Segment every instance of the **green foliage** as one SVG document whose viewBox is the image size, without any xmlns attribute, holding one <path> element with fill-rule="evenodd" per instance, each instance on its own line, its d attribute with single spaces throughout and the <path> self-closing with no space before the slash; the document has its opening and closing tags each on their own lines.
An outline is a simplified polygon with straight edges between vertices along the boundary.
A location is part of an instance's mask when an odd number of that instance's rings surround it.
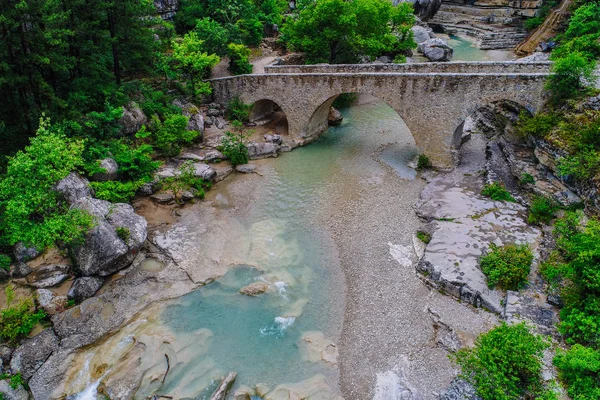
<svg viewBox="0 0 600 400">
<path fill-rule="evenodd" d="M 407 59 L 407 58 L 405 54 L 399 54 L 394 57 L 393 62 L 396 64 L 402 64 L 406 63 Z"/>
<path fill-rule="evenodd" d="M 528 218 L 528 223 L 533 224 L 538 224 L 542 223 L 546 224 L 550 223 L 551 220 L 555 218 L 556 214 L 560 207 L 556 202 L 552 200 L 542 196 L 535 196 L 530 206 Z"/>
<path fill-rule="evenodd" d="M 533 176 L 531 174 L 527 173 L 523 173 L 520 178 L 519 183 L 522 185 L 531 185 L 535 184 L 535 180 Z"/>
<path fill-rule="evenodd" d="M 0 268 L 4 269 L 5 271 L 9 271 L 10 267 L 10 266 L 12 262 L 10 257 L 4 254 L 0 254 Z"/>
<path fill-rule="evenodd" d="M 184 145 L 189 145 L 198 137 L 199 133 L 193 130 L 187 130 L 188 120 L 186 116 L 171 114 L 162 122 L 155 118 L 153 123 L 155 146 L 158 151 L 165 156 L 170 157 L 178 155 Z"/>
<path fill-rule="evenodd" d="M 225 113 L 225 116 L 231 121 L 238 121 L 242 123 L 245 123 L 249 121 L 250 111 L 252 109 L 252 105 L 246 104 L 238 97 L 236 96 L 228 102 Z"/>
<path fill-rule="evenodd" d="M 544 399 L 557 399 L 556 395 L 550 390 L 544 387 L 542 377 L 542 353 L 549 345 L 546 339 L 541 336 L 532 333 L 525 323 L 510 325 L 503 322 L 499 326 L 481 335 L 477 338 L 473 347 L 462 349 L 450 357 L 462 368 L 461 377 L 474 385 L 479 396 L 484 400 L 510 400 L 527 398 Z"/>
<path fill-rule="evenodd" d="M 224 56 L 227 55 L 227 45 L 230 41 L 230 32 L 222 25 L 210 18 L 206 17 L 199 20 L 196 25 L 195 30 L 200 38 L 202 38 L 204 47 L 209 54 L 216 54 L 220 56 Z"/>
<path fill-rule="evenodd" d="M 538 11 L 536 16 L 531 18 L 527 19 L 524 23 L 526 30 L 530 31 L 536 28 L 541 25 L 550 13 L 552 8 L 556 7 L 558 1 L 554 0 L 543 0 L 542 5 Z"/>
<path fill-rule="evenodd" d="M 194 98 L 199 96 L 211 94 L 210 84 L 201 80 L 210 77 L 210 72 L 212 67 L 219 63 L 220 59 L 217 55 L 207 53 L 197 33 L 192 31 L 183 36 L 182 40 L 173 40 L 172 44 L 173 52 L 171 56 L 173 68 L 180 73 L 183 77 L 187 77 L 188 84 L 190 88 L 190 92 Z"/>
<path fill-rule="evenodd" d="M 225 136 L 222 137 L 222 141 L 221 145 L 219 149 L 230 161 L 233 166 L 244 164 L 248 162 L 249 158 L 248 153 L 248 149 L 244 141 L 244 135 L 240 133 L 241 134 L 235 134 L 230 132 L 226 132 Z"/>
<path fill-rule="evenodd" d="M 571 52 L 561 57 L 557 56 L 552 57 L 554 62 L 551 68 L 553 73 L 549 78 L 547 85 L 548 90 L 552 91 L 554 101 L 558 102 L 564 99 L 574 97 L 580 91 L 596 80 L 594 73 L 596 65 L 595 60 L 585 53 L 579 52 Z"/>
<path fill-rule="evenodd" d="M 92 175 L 99 170 L 98 160 L 109 157 L 113 158 L 119 167 L 118 172 L 121 180 L 128 181 L 133 181 L 143 179 L 149 179 L 154 171 L 159 167 L 160 163 L 152 160 L 151 155 L 153 151 L 153 147 L 147 144 L 142 144 L 137 146 L 124 139 L 119 140 L 93 144 L 87 148 L 84 154 L 86 161 L 85 168 L 88 174 Z"/>
<path fill-rule="evenodd" d="M 515 199 L 505 187 L 503 183 L 499 182 L 493 182 L 493 183 L 485 185 L 481 193 L 484 196 L 491 198 L 492 200 L 499 201 L 515 202 Z"/>
<path fill-rule="evenodd" d="M 12 375 L 10 378 L 9 386 L 13 389 L 17 389 L 20 387 L 25 387 L 26 382 L 23 378 L 20 373 L 19 373 Z"/>
<path fill-rule="evenodd" d="M 244 74 L 248 74 L 252 73 L 253 65 L 249 63 L 249 57 L 251 53 L 249 49 L 245 46 L 241 44 L 230 43 L 227 47 L 229 59 L 229 71 L 236 75 Z"/>
<path fill-rule="evenodd" d="M 114 230 L 116 230 L 117 236 L 127 244 L 129 240 L 131 233 L 129 228 L 127 227 L 118 227 Z"/>
<path fill-rule="evenodd" d="M 419 154 L 417 162 L 417 169 L 424 169 L 431 168 L 432 166 L 432 164 L 428 156 L 427 156 L 423 154 Z"/>
<path fill-rule="evenodd" d="M 516 132 L 520 135 L 524 137 L 531 135 L 537 138 L 545 138 L 561 121 L 561 117 L 553 112 L 545 113 L 539 112 L 533 116 L 526 112 L 521 112 L 516 127 Z"/>
<path fill-rule="evenodd" d="M 427 244 L 431 241 L 431 234 L 430 234 L 427 232 L 421 231 L 417 231 L 416 235 L 418 239 Z"/>
<path fill-rule="evenodd" d="M 501 247 L 491 244 L 489 253 L 482 257 L 480 261 L 480 267 L 483 273 L 487 276 L 488 286 L 491 288 L 497 287 L 507 290 L 517 290 L 524 286 L 527 281 L 533 259 L 533 253 L 527 245 L 508 244 Z"/>
<path fill-rule="evenodd" d="M 576 179 L 581 180 L 592 179 L 600 170 L 600 153 L 591 146 L 583 146 L 577 153 L 560 159 L 557 165 L 557 170 L 561 176 L 570 176 Z"/>
<path fill-rule="evenodd" d="M 536 16 L 525 20 L 524 24 L 525 28 L 527 31 L 531 31 L 535 29 L 539 26 L 544 22 L 545 18 L 540 16 Z"/>
<path fill-rule="evenodd" d="M 283 40 L 293 49 L 304 52 L 309 63 L 327 62 L 332 63 L 354 62 L 361 56 L 376 57 L 386 54 L 395 55 L 406 52 L 416 46 L 413 39 L 411 28 L 415 20 L 410 3 L 400 3 L 396 8 L 388 0 L 356 0 L 349 2 L 342 0 L 323 0 L 298 3 L 298 11 L 292 18 L 288 18 L 282 29 Z"/>
<path fill-rule="evenodd" d="M 1 241 L 11 246 L 19 242 L 41 249 L 59 242 L 68 244 L 82 239 L 84 234 L 93 224 L 92 216 L 80 210 L 69 209 L 68 205 L 60 200 L 58 193 L 51 189 L 57 182 L 83 163 L 82 156 L 83 142 L 68 140 L 62 133 L 52 128 L 48 120 L 42 119 L 36 136 L 32 138 L 28 147 L 9 160 L 6 176 L 0 183 L 0 213 L 4 216 L 0 221 L 0 231 L 3 232 Z"/>
<path fill-rule="evenodd" d="M 577 344 L 567 351 L 559 351 L 554 359 L 554 363 L 559 370 L 559 378 L 566 386 L 568 395 L 574 399 L 596 399 L 600 398 L 600 352 L 599 350 Z"/>
<path fill-rule="evenodd" d="M 46 315 L 44 311 L 36 311 L 33 298 L 29 297 L 23 297 L 15 299 L 14 290 L 12 286 L 7 286 L 5 290 L 6 292 L 7 306 L 0 311 L 0 338 L 15 346 L 20 339 L 28 335 L 36 324 L 43 319 Z"/>
<path fill-rule="evenodd" d="M 90 186 L 95 190 L 95 197 L 104 200 L 116 203 L 129 202 L 134 198 L 137 191 L 147 180 L 143 180 L 125 182 L 119 181 L 90 182 Z"/>
<path fill-rule="evenodd" d="M 177 176 L 167 178 L 163 179 L 163 189 L 172 191 L 174 196 L 176 199 L 180 198 L 183 191 L 193 189 L 195 197 L 202 199 L 205 195 L 205 190 L 210 189 L 211 183 L 195 175 L 195 169 L 192 161 L 186 161 L 179 167 Z"/>
</svg>

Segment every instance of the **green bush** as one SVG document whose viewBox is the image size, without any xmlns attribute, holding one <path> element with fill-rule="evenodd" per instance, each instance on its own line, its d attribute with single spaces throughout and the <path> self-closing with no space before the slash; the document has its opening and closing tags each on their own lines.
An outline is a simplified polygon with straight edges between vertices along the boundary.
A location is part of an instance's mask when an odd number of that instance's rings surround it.
<svg viewBox="0 0 600 400">
<path fill-rule="evenodd" d="M 419 154 L 417 162 L 417 169 L 424 169 L 431 168 L 432 166 L 432 164 L 429 158 L 429 157 L 424 154 Z"/>
<path fill-rule="evenodd" d="M 493 183 L 485 185 L 481 193 L 484 196 L 491 198 L 492 200 L 499 201 L 515 202 L 514 198 L 511 194 L 505 187 L 503 183 L 499 182 L 493 182 Z"/>
<path fill-rule="evenodd" d="M 143 180 L 139 180 L 137 181 L 131 181 L 127 182 L 115 181 L 91 182 L 90 185 L 94 190 L 97 198 L 115 203 L 125 203 L 129 202 L 134 198 L 137 191 L 147 181 Z"/>
<path fill-rule="evenodd" d="M 211 188 L 211 183 L 195 175 L 195 169 L 192 161 L 185 161 L 179 168 L 179 173 L 177 176 L 166 178 L 162 181 L 164 190 L 171 190 L 176 199 L 180 197 L 182 192 L 186 190 L 193 189 L 195 190 L 195 197 L 202 199 L 205 195 L 205 191 Z"/>
<path fill-rule="evenodd" d="M 431 241 L 431 234 L 428 233 L 423 231 L 417 231 L 416 235 L 418 239 L 427 244 Z"/>
<path fill-rule="evenodd" d="M 167 116 L 163 123 L 157 119 L 153 119 L 155 144 L 158 151 L 163 155 L 169 157 L 173 157 L 179 154 L 183 146 L 191 144 L 199 135 L 198 131 L 187 130 L 188 118 L 181 115 L 172 114 L 172 115 Z"/>
<path fill-rule="evenodd" d="M 235 75 L 246 74 L 251 74 L 252 72 L 253 65 L 249 63 L 249 58 L 251 53 L 250 49 L 245 46 L 241 44 L 230 43 L 227 47 L 228 51 L 229 61 L 229 71 Z"/>
<path fill-rule="evenodd" d="M 530 135 L 539 138 L 545 138 L 561 121 L 561 117 L 557 114 L 553 112 L 544 113 L 540 112 L 532 116 L 527 112 L 521 112 L 516 125 L 516 133 L 522 136 L 526 137 Z"/>
<path fill-rule="evenodd" d="M 600 351 L 577 344 L 567 351 L 559 351 L 554 359 L 554 363 L 559 370 L 559 378 L 566 385 L 568 395 L 574 399 L 600 399 Z"/>
<path fill-rule="evenodd" d="M 37 135 L 31 139 L 30 145 L 10 159 L 5 177 L 0 183 L 0 221 L 0 242 L 10 246 L 22 241 L 25 245 L 43 249 L 58 242 L 67 244 L 82 240 L 86 231 L 93 226 L 93 217 L 84 211 L 70 208 L 53 189 L 54 185 L 77 167 L 83 165 L 82 152 L 84 143 L 67 139 L 63 133 L 51 127 L 48 119 L 41 119 Z"/>
<path fill-rule="evenodd" d="M 225 115 L 229 121 L 238 121 L 242 123 L 245 123 L 249 121 L 250 111 L 252 109 L 252 105 L 245 104 L 240 98 L 236 96 L 228 102 L 225 113 Z"/>
<path fill-rule="evenodd" d="M 225 136 L 222 137 L 222 141 L 221 145 L 219 149 L 230 161 L 233 166 L 235 166 L 248 163 L 249 160 L 248 149 L 244 141 L 244 136 L 241 134 L 235 134 L 230 132 L 226 132 Z"/>
<path fill-rule="evenodd" d="M 531 31 L 538 27 L 539 26 L 544 22 L 544 18 L 542 17 L 533 17 L 526 20 L 525 19 L 524 25 L 526 30 Z"/>
<path fill-rule="evenodd" d="M 575 97 L 582 89 L 586 88 L 588 82 L 595 82 L 596 79 L 594 73 L 596 66 L 595 60 L 587 54 L 582 52 L 574 51 L 567 54 L 562 57 L 554 56 L 553 59 L 554 63 L 551 68 L 553 74 L 548 78 L 547 87 L 553 95 L 553 100 L 556 104 L 566 99 Z"/>
<path fill-rule="evenodd" d="M 23 297 L 16 299 L 12 286 L 9 286 L 5 289 L 7 306 L 0 311 L 0 338 L 15 346 L 19 340 L 29 334 L 35 325 L 47 316 L 43 310 L 36 311 L 33 298 L 29 297 Z"/>
<path fill-rule="evenodd" d="M 550 199 L 540 196 L 536 196 L 533 200 L 530 207 L 529 212 L 528 219 L 528 223 L 533 224 L 539 224 L 541 223 L 548 224 L 555 216 L 560 207 L 556 202 Z"/>
<path fill-rule="evenodd" d="M 584 146 L 580 151 L 574 154 L 560 159 L 557 165 L 557 170 L 560 175 L 573 177 L 578 180 L 585 180 L 593 178 L 600 170 L 600 153 L 591 147 L 589 146 Z"/>
<path fill-rule="evenodd" d="M 4 254 L 0 254 L 0 268 L 4 269 L 5 271 L 9 271 L 11 263 L 11 258 L 8 256 Z"/>
<path fill-rule="evenodd" d="M 531 185 L 535 184 L 535 180 L 533 176 L 532 175 L 527 173 L 523 173 L 520 178 L 519 183 L 522 185 L 526 185 L 530 184 Z"/>
<path fill-rule="evenodd" d="M 481 258 L 480 265 L 482 271 L 487 277 L 489 288 L 497 287 L 507 290 L 517 290 L 523 286 L 527 281 L 533 259 L 533 254 L 527 245 L 521 245 L 509 244 L 501 247 L 491 244 L 490 248 L 491 252 Z"/>
<path fill-rule="evenodd" d="M 556 395 L 550 390 L 544 387 L 542 376 L 542 359 L 543 351 L 550 346 L 546 339 L 541 336 L 532 333 L 525 323 L 510 325 L 503 322 L 499 326 L 481 335 L 477 338 L 473 347 L 462 349 L 450 357 L 462 368 L 461 377 L 473 384 L 479 396 L 484 400 L 546 399 L 557 399 Z"/>
<path fill-rule="evenodd" d="M 402 64 L 406 63 L 407 59 L 407 57 L 403 54 L 399 54 L 395 56 L 393 60 L 393 63 L 398 64 Z"/>
</svg>

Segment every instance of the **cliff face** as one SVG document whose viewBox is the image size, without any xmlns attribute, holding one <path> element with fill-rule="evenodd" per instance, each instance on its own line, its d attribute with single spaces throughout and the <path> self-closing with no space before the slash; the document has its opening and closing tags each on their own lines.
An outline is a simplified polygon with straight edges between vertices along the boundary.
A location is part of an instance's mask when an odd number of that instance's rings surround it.
<svg viewBox="0 0 600 400">
<path fill-rule="evenodd" d="M 165 20 L 169 20 L 173 18 L 179 7 L 178 0 L 154 0 L 154 5 L 156 9 L 157 13 L 161 18 Z"/>
<path fill-rule="evenodd" d="M 533 17 L 541 6 L 542 0 L 443 0 L 440 9 L 428 23 L 432 26 L 450 34 L 464 34 L 478 38 L 480 49 L 499 49 L 514 48 L 528 36 L 522 23 L 525 18 Z"/>
</svg>

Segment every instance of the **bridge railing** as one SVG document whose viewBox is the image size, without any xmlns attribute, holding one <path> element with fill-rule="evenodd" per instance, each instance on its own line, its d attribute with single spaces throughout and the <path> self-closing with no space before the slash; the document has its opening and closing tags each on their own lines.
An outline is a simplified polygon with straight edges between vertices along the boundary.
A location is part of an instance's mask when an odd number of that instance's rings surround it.
<svg viewBox="0 0 600 400">
<path fill-rule="evenodd" d="M 526 62 L 510 61 L 500 62 L 492 61 L 490 62 L 448 62 L 426 63 L 394 64 L 337 64 L 333 65 L 329 64 L 305 65 L 271 65 L 265 66 L 265 74 L 272 74 L 293 73 L 291 74 L 330 73 L 391 73 L 395 72 L 404 73 L 491 73 L 495 74 L 518 73 L 546 73 L 550 71 L 551 62 Z"/>
</svg>

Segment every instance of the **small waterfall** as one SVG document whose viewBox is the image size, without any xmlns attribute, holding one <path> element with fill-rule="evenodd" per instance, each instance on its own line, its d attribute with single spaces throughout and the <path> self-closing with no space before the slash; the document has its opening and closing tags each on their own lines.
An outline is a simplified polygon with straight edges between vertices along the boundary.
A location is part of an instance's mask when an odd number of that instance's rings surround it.
<svg viewBox="0 0 600 400">
<path fill-rule="evenodd" d="M 296 319 L 295 317 L 276 317 L 273 324 L 269 326 L 262 327 L 260 330 L 261 335 L 266 336 L 272 336 L 279 337 L 283 336 L 286 330 L 293 325 Z"/>
</svg>

